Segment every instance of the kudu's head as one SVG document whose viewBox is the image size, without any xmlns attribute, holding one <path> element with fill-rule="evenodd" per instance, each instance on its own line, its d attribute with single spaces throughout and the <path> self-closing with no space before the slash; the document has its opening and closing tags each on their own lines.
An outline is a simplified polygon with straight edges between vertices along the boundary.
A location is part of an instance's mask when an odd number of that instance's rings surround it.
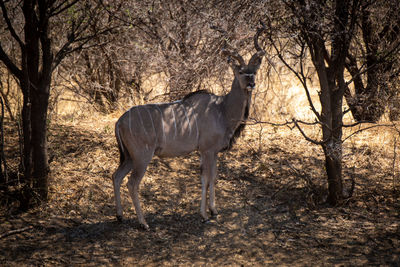
<svg viewBox="0 0 400 267">
<path fill-rule="evenodd" d="M 261 33 L 265 31 L 265 27 L 263 24 L 263 27 L 259 28 L 256 33 L 254 37 L 254 45 L 257 51 L 251 58 L 247 65 L 242 56 L 238 52 L 229 50 L 223 49 L 223 54 L 228 55 L 228 61 L 234 73 L 235 77 L 238 81 L 242 89 L 248 91 L 252 91 L 255 87 L 255 79 L 256 73 L 260 66 L 262 61 L 262 57 L 265 55 L 265 51 L 260 47 L 258 43 L 258 39 Z"/>
</svg>

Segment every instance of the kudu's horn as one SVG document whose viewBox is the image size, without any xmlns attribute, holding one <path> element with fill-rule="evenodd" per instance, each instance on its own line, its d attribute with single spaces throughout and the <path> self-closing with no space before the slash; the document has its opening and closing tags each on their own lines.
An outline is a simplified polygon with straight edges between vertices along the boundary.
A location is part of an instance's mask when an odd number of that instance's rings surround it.
<svg viewBox="0 0 400 267">
<path fill-rule="evenodd" d="M 261 48 L 259 44 L 259 39 L 260 35 L 266 31 L 266 29 L 265 24 L 261 21 L 260 20 L 261 27 L 258 28 L 256 33 L 254 36 L 254 46 L 257 52 L 252 56 L 249 62 L 249 63 L 253 63 L 252 64 L 261 60 L 261 59 L 265 54 L 265 53 L 264 49 Z"/>
<path fill-rule="evenodd" d="M 261 27 L 258 28 L 256 34 L 254 36 L 254 46 L 257 52 L 258 57 L 259 56 L 263 56 L 265 53 L 264 49 L 261 48 L 259 44 L 259 36 L 266 31 L 266 27 L 264 23 L 261 21 L 260 20 Z"/>
</svg>

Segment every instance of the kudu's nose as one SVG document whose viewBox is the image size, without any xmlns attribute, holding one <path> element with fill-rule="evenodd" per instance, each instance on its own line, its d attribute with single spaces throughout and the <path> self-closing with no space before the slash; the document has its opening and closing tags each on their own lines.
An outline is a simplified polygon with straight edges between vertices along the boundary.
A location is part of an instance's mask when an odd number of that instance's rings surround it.
<svg viewBox="0 0 400 267">
<path fill-rule="evenodd" d="M 254 89 L 255 88 L 255 84 L 256 83 L 252 82 L 248 84 L 248 88 L 250 89 Z"/>
</svg>

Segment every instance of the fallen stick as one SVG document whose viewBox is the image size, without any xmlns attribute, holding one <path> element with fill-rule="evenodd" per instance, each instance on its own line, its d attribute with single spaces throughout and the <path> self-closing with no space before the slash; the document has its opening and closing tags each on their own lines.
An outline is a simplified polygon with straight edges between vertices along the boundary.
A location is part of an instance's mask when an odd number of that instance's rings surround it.
<svg viewBox="0 0 400 267">
<path fill-rule="evenodd" d="M 26 227 L 18 229 L 12 230 L 0 235 L 0 239 L 2 239 L 11 235 L 17 234 L 19 233 L 33 229 L 33 226 L 30 226 Z"/>
</svg>

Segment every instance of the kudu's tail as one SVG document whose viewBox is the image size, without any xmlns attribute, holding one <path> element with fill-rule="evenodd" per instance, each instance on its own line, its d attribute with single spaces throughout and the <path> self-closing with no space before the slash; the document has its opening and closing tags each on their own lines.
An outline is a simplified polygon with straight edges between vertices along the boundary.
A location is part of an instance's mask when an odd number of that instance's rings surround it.
<svg viewBox="0 0 400 267">
<path fill-rule="evenodd" d="M 120 131 L 118 125 L 118 121 L 115 128 L 115 134 L 117 142 L 120 155 L 120 166 L 125 160 L 125 154 L 126 148 L 125 148 L 120 135 Z"/>
</svg>

